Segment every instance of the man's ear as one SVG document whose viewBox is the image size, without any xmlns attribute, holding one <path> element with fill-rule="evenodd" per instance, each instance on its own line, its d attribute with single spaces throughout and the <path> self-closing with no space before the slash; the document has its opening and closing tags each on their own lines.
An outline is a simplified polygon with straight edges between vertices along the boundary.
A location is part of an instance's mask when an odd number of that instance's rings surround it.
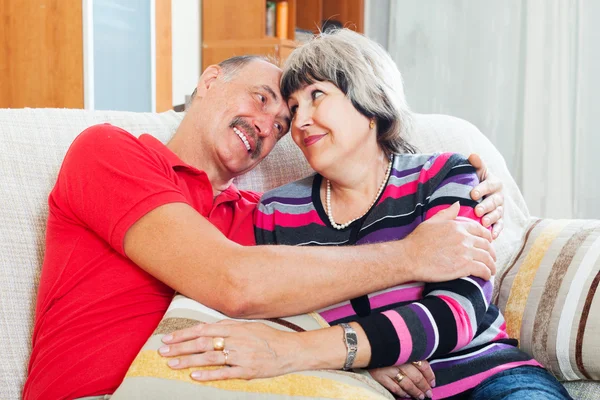
<svg viewBox="0 0 600 400">
<path fill-rule="evenodd" d="M 201 76 L 196 88 L 196 96 L 203 97 L 206 93 L 210 87 L 216 80 L 221 73 L 223 69 L 218 65 L 212 65 L 208 66 Z"/>
</svg>

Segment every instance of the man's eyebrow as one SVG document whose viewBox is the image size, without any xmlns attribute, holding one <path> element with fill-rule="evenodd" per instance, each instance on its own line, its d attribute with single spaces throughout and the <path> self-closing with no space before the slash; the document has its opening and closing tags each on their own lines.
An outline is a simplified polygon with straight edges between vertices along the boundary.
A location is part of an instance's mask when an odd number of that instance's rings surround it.
<svg viewBox="0 0 600 400">
<path fill-rule="evenodd" d="M 264 84 L 257 87 L 265 91 L 271 96 L 273 100 L 277 102 L 279 100 L 279 96 L 276 93 L 269 85 Z"/>
</svg>

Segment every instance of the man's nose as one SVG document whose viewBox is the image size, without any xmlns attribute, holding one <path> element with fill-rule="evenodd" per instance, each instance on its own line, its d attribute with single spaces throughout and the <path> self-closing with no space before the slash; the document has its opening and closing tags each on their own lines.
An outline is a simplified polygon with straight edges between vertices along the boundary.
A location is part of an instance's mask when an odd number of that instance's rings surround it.
<svg viewBox="0 0 600 400">
<path fill-rule="evenodd" d="M 275 118 L 271 116 L 263 116 L 265 117 L 254 119 L 254 128 L 256 129 L 257 133 L 260 137 L 267 137 L 273 133 L 275 121 Z"/>
</svg>

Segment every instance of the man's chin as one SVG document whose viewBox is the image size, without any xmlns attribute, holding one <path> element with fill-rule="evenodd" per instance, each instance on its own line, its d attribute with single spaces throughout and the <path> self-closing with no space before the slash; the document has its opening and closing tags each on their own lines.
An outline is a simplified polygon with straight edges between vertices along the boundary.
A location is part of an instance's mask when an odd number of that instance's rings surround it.
<svg viewBox="0 0 600 400">
<path fill-rule="evenodd" d="M 258 162 L 254 162 L 254 163 L 247 165 L 230 165 L 228 169 L 231 174 L 234 178 L 236 178 L 250 171 L 255 168 L 258 164 Z"/>
</svg>

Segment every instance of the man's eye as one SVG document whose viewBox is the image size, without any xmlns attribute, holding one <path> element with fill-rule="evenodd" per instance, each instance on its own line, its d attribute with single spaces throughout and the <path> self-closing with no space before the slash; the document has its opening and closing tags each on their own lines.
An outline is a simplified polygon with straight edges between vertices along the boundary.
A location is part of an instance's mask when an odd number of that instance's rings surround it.
<svg viewBox="0 0 600 400">
<path fill-rule="evenodd" d="M 279 123 L 275 123 L 275 127 L 280 134 L 281 134 L 283 130 L 283 126 Z"/>
<path fill-rule="evenodd" d="M 266 103 L 266 96 L 262 95 L 263 94 L 258 94 L 258 97 L 261 102 L 262 103 Z"/>
<path fill-rule="evenodd" d="M 320 97 L 324 94 L 322 91 L 318 90 L 313 90 L 315 91 L 312 91 L 311 95 L 313 99 L 314 100 Z"/>
</svg>

